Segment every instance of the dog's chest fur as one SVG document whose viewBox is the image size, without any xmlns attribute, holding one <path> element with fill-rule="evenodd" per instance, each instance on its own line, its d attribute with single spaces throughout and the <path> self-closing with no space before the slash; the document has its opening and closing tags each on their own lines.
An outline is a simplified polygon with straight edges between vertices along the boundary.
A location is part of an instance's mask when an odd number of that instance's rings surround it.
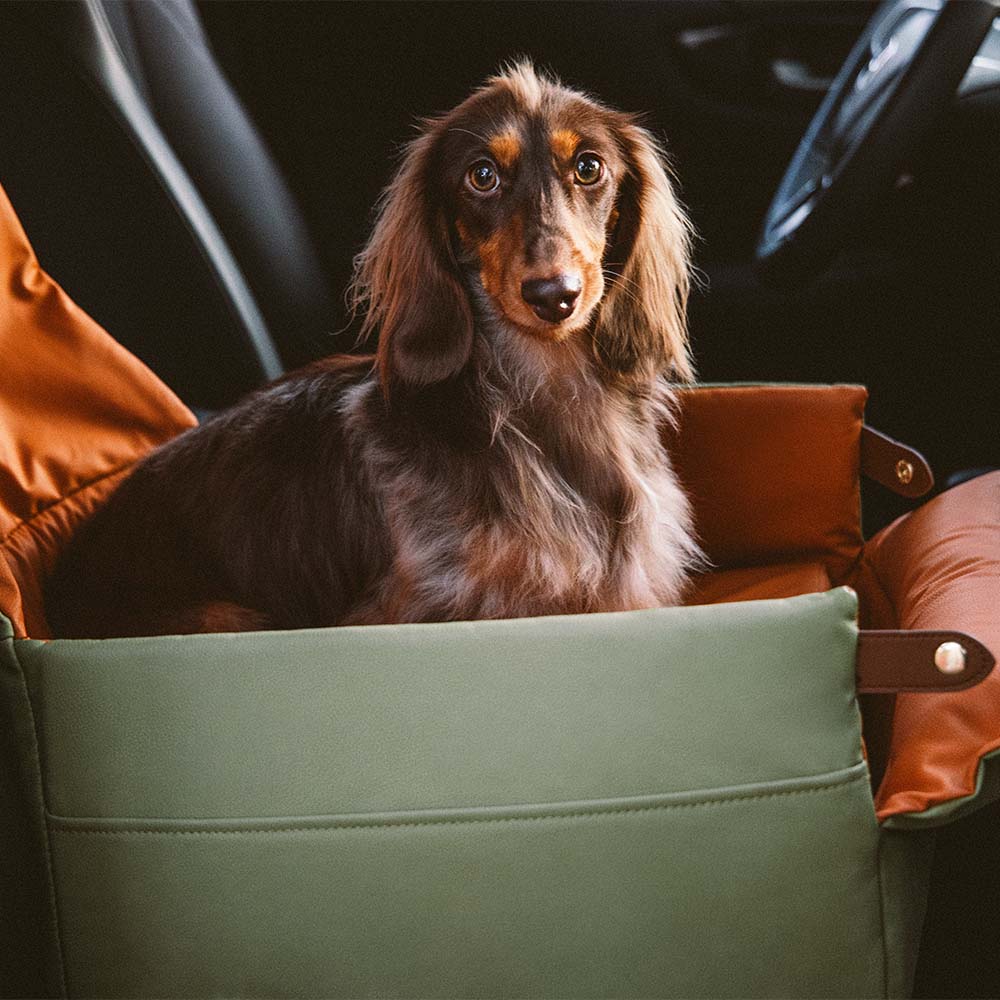
<svg viewBox="0 0 1000 1000">
<path fill-rule="evenodd" d="M 415 463 L 409 443 L 366 432 L 357 436 L 370 482 L 379 484 L 378 500 L 390 539 L 388 572 L 347 616 L 347 622 L 470 619 L 635 609 L 677 603 L 686 569 L 694 554 L 687 503 L 677 485 L 659 436 L 669 401 L 668 389 L 657 381 L 643 400 L 582 384 L 524 395 L 480 381 L 468 398 L 484 401 L 477 412 L 453 412 L 441 438 Z M 348 425 L 365 426 L 364 409 L 372 406 L 378 389 L 358 386 L 344 413 Z"/>
</svg>

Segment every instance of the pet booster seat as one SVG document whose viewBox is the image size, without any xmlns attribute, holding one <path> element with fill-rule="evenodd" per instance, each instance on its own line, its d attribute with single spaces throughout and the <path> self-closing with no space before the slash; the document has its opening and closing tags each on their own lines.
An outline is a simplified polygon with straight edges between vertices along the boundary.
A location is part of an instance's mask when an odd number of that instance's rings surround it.
<svg viewBox="0 0 1000 1000">
<path fill-rule="evenodd" d="M 990 671 L 1000 646 L 1000 474 L 986 475 L 940 495 L 865 542 L 860 529 L 859 478 L 863 470 L 916 495 L 930 485 L 920 457 L 863 426 L 864 389 L 853 386 L 715 386 L 685 390 L 670 448 L 695 507 L 699 535 L 715 569 L 696 582 L 689 607 L 534 619 L 104 640 L 50 640 L 42 600 L 43 582 L 63 544 L 143 454 L 195 422 L 169 390 L 85 315 L 39 267 L 11 207 L 0 191 L 0 978 L 8 996 L 906 996 L 922 920 L 933 829 L 995 797 L 1000 789 L 1000 673 Z"/>
</svg>

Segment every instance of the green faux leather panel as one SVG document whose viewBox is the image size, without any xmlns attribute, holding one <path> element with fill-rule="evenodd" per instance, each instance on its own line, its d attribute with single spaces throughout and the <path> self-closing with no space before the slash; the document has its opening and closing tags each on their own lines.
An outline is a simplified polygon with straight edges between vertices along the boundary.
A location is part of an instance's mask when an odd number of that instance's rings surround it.
<svg viewBox="0 0 1000 1000">
<path fill-rule="evenodd" d="M 14 643 L 27 682 L 38 732 L 62 953 L 69 995 L 134 996 L 882 996 L 892 980 L 885 952 L 875 823 L 854 700 L 855 604 L 848 590 L 787 600 L 568 618 L 95 642 Z"/>
<path fill-rule="evenodd" d="M 777 780 L 844 769 L 861 759 L 854 685 L 854 598 L 847 590 L 781 601 L 521 620 L 99 641 L 18 642 L 39 722 L 48 809 L 59 816 L 193 818 L 316 815 L 622 797 Z"/>
</svg>

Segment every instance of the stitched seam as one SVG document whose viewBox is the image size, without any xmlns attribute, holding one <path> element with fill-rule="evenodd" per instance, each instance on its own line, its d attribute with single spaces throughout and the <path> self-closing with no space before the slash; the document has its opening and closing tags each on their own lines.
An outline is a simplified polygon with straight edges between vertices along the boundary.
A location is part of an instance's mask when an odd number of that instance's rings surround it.
<svg viewBox="0 0 1000 1000">
<path fill-rule="evenodd" d="M 71 491 L 64 494 L 50 504 L 21 520 L 0 541 L 0 545 L 5 545 L 16 534 L 23 529 L 30 528 L 34 521 L 38 520 L 62 506 L 65 502 L 79 493 L 105 480 L 126 471 L 140 459 L 134 457 L 122 465 L 101 474 L 76 487 Z"/>
<path fill-rule="evenodd" d="M 418 820 L 376 820 L 368 822 L 336 823 L 317 825 L 289 825 L 240 829 L 207 828 L 181 829 L 142 827 L 115 829 L 61 825 L 58 817 L 49 817 L 58 832 L 94 836 L 162 835 L 173 836 L 219 836 L 325 832 L 362 829 L 390 829 L 478 824 L 531 823 L 583 819 L 595 819 L 611 816 L 633 815 L 653 812 L 718 806 L 835 791 L 867 780 L 867 773 L 860 769 L 858 774 L 826 785 L 733 796 L 689 802 L 651 804 L 522 816 L 429 818 Z"/>
</svg>

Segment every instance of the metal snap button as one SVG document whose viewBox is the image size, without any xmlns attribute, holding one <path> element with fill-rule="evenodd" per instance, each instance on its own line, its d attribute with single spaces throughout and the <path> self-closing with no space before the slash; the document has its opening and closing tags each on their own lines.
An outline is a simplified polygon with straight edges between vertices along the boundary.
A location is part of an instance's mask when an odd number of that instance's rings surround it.
<svg viewBox="0 0 1000 1000">
<path fill-rule="evenodd" d="M 948 641 L 939 645 L 934 655 L 934 662 L 938 670 L 945 674 L 956 674 L 961 672 L 965 669 L 967 652 L 958 642 Z"/>
<path fill-rule="evenodd" d="M 912 482 L 914 475 L 914 467 L 911 462 L 901 458 L 896 464 L 895 470 L 898 481 L 903 485 L 907 485 Z"/>
</svg>

